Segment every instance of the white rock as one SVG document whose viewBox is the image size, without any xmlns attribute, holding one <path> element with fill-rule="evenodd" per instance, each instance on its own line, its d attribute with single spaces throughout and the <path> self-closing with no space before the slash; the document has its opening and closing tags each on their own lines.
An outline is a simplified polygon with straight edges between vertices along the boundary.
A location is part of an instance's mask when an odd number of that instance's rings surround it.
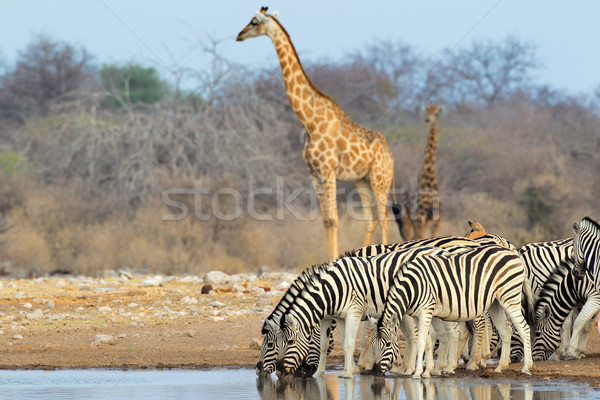
<svg viewBox="0 0 600 400">
<path fill-rule="evenodd" d="M 24 338 L 21 334 L 14 334 L 10 337 L 15 340 L 20 340 Z"/>
<path fill-rule="evenodd" d="M 196 276 L 187 276 L 185 277 L 184 277 L 179 281 L 183 282 L 197 284 L 203 283 L 203 281 L 200 277 Z"/>
<path fill-rule="evenodd" d="M 211 271 L 206 274 L 204 278 L 204 282 L 207 284 L 216 285 L 223 285 L 227 284 L 232 281 L 231 280 L 231 276 L 221 271 Z"/>
<path fill-rule="evenodd" d="M 25 308 L 29 308 L 28 309 L 32 308 L 32 304 L 30 303 L 27 303 L 23 304 L 24 309 Z"/>
<path fill-rule="evenodd" d="M 26 297 L 26 293 L 22 292 L 18 292 L 16 293 L 15 293 L 13 297 L 15 298 L 13 299 L 20 299 Z"/>
<path fill-rule="evenodd" d="M 243 283 L 239 282 L 233 285 L 232 290 L 234 292 L 243 292 L 247 290 Z"/>
<path fill-rule="evenodd" d="M 198 300 L 196 298 L 188 296 L 184 296 L 186 297 L 182 298 L 181 302 L 185 304 L 197 304 L 198 302 Z"/>
<path fill-rule="evenodd" d="M 44 318 L 44 314 L 42 310 L 41 309 L 37 309 L 34 311 L 26 315 L 27 319 L 34 320 L 38 320 Z"/>
<path fill-rule="evenodd" d="M 134 308 L 138 306 L 138 304 L 133 302 L 131 304 L 130 302 L 127 306 L 131 308 Z"/>
<path fill-rule="evenodd" d="M 95 334 L 95 339 L 92 345 L 105 344 L 110 344 L 112 345 L 117 343 L 117 339 L 112 335 L 108 334 Z"/>
<path fill-rule="evenodd" d="M 225 307 L 225 304 L 221 302 L 217 301 L 215 301 L 211 303 L 210 304 L 211 307 L 220 308 Z"/>
<path fill-rule="evenodd" d="M 162 277 L 152 277 L 154 278 L 147 279 L 143 281 L 142 282 L 142 287 L 157 287 L 162 286 L 163 279 L 162 278 Z"/>
<path fill-rule="evenodd" d="M 60 279 L 56 281 L 55 286 L 59 288 L 63 288 L 67 286 L 68 284 L 68 282 L 67 281 L 63 279 Z"/>
<path fill-rule="evenodd" d="M 283 291 L 287 290 L 290 286 L 290 283 L 286 281 L 282 281 L 276 286 L 276 290 Z"/>
<path fill-rule="evenodd" d="M 100 307 L 99 306 L 98 311 L 104 314 L 105 313 L 111 312 L 112 311 L 111 307 L 107 306 L 102 306 L 104 307 Z"/>
</svg>

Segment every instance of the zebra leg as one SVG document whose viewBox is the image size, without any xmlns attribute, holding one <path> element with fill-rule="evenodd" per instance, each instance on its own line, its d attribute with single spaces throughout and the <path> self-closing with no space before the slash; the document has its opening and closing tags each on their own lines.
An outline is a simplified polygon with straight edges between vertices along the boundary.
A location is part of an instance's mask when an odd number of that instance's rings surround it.
<svg viewBox="0 0 600 400">
<path fill-rule="evenodd" d="M 503 309 L 496 300 L 488 310 L 493 323 L 497 330 L 502 342 L 501 354 L 498 366 L 494 371 L 498 373 L 502 372 L 502 369 L 508 366 L 510 362 L 510 345 L 512 332 L 507 323 L 506 315 Z"/>
<path fill-rule="evenodd" d="M 343 338 L 344 364 L 344 372 L 338 377 L 350 379 L 357 372 L 354 360 L 354 354 L 356 338 L 360 325 L 362 314 L 362 312 L 348 312 L 344 321 L 345 329 L 345 334 Z"/>
<path fill-rule="evenodd" d="M 461 323 L 459 330 L 458 342 L 457 355 L 463 356 L 463 359 L 466 363 L 469 358 L 467 347 L 468 348 L 467 344 L 470 336 L 469 331 L 465 323 Z"/>
<path fill-rule="evenodd" d="M 483 369 L 487 365 L 487 361 L 491 356 L 490 348 L 491 338 L 491 322 L 487 316 L 483 316 L 483 336 L 482 341 L 481 356 L 480 365 Z"/>
<path fill-rule="evenodd" d="M 477 370 L 481 364 L 481 357 L 485 326 L 485 317 L 479 316 L 473 320 L 473 333 L 472 344 L 471 346 L 469 360 L 466 367 L 467 370 Z"/>
<path fill-rule="evenodd" d="M 361 353 L 358 362 L 357 367 L 359 371 L 372 369 L 374 361 L 373 356 L 371 349 L 371 344 L 372 338 L 375 333 L 376 328 L 367 321 L 364 322 L 363 334 L 361 340 Z"/>
<path fill-rule="evenodd" d="M 531 350 L 531 339 L 529 326 L 526 322 L 521 309 L 520 298 L 517 299 L 517 300 L 511 303 L 501 303 L 500 305 L 505 311 L 505 321 L 507 316 L 521 338 L 523 345 L 523 361 L 524 365 L 520 372 L 531 376 L 530 369 L 533 365 L 533 362 Z M 508 347 L 508 353 L 510 357 L 510 346 L 506 345 L 510 343 L 512 332 L 512 328 L 511 330 L 505 322 L 504 328 L 505 326 L 509 333 L 508 343 L 503 340 L 502 353 L 504 353 L 505 347 Z"/>
<path fill-rule="evenodd" d="M 581 358 L 581 353 L 585 351 L 585 344 L 587 344 L 587 334 L 582 349 L 578 348 L 581 340 L 582 332 L 590 320 L 593 321 L 594 317 L 600 309 L 600 299 L 596 299 L 588 298 L 588 299 L 582 308 L 573 325 L 572 335 L 568 343 L 568 347 L 562 358 L 566 360 Z"/>
<path fill-rule="evenodd" d="M 317 377 L 321 376 L 325 373 L 326 365 L 326 360 L 327 352 L 329 345 L 329 337 L 328 333 L 332 323 L 332 319 L 327 318 L 320 321 L 320 330 L 321 328 L 320 337 L 320 354 L 318 366 L 317 371 L 313 375 L 313 377 Z"/>
<path fill-rule="evenodd" d="M 448 340 L 448 335 L 446 332 L 443 322 L 437 318 L 432 318 L 431 324 L 439 341 L 437 363 L 432 371 L 432 374 L 437 376 L 441 375 L 441 371 L 447 367 L 449 345 Z M 434 344 L 433 336 L 434 335 L 430 335 L 430 341 Z"/>
<path fill-rule="evenodd" d="M 454 374 L 454 370 L 457 368 L 458 360 L 458 355 L 457 351 L 458 347 L 459 323 L 451 322 L 444 322 L 445 330 L 448 336 L 448 349 L 447 366 L 442 371 L 443 373 L 448 374 Z"/>
<path fill-rule="evenodd" d="M 425 378 L 429 378 L 432 366 L 428 365 L 424 374 L 423 369 L 423 358 L 425 350 L 427 340 L 429 336 L 429 330 L 431 323 L 432 315 L 430 310 L 425 311 L 421 312 L 418 318 L 418 327 L 417 350 L 416 368 L 414 374 L 411 376 L 416 379 L 420 379 L 422 375 L 424 379 Z"/>
<path fill-rule="evenodd" d="M 416 368 L 416 354 L 417 328 L 413 317 L 404 314 L 400 324 L 400 328 L 405 338 L 406 346 L 403 359 L 398 372 L 399 375 L 410 375 L 414 373 Z"/>
</svg>

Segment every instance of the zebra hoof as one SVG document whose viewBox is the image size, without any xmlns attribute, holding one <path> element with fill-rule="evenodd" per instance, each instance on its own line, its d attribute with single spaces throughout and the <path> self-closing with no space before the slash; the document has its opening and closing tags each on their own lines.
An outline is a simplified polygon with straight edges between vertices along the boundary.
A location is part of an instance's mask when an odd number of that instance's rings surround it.
<svg viewBox="0 0 600 400">
<path fill-rule="evenodd" d="M 525 368 L 524 367 L 521 371 L 521 373 L 528 375 L 532 376 L 531 375 L 531 374 L 529 370 Z"/>
<path fill-rule="evenodd" d="M 565 353 L 566 354 L 561 355 L 560 358 L 561 360 L 566 361 L 573 360 L 577 359 L 577 357 L 573 355 Z"/>
</svg>

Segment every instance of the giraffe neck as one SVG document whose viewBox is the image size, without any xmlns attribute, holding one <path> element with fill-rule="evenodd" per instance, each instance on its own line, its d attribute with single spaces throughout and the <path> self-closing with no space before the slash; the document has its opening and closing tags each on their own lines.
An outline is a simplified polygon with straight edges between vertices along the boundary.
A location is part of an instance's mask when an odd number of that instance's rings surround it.
<svg viewBox="0 0 600 400">
<path fill-rule="evenodd" d="M 287 93 L 292 108 L 304 126 L 307 124 L 311 118 L 313 113 L 311 104 L 313 104 L 315 99 L 325 97 L 319 90 L 315 88 L 310 79 L 306 76 L 295 49 L 288 34 L 282 26 L 275 20 L 274 28 L 268 35 L 272 40 L 274 44 L 280 63 Z"/>
<path fill-rule="evenodd" d="M 437 146 L 438 124 L 437 119 L 431 122 L 430 127 L 427 144 L 426 145 L 424 159 L 420 177 L 419 187 L 422 188 L 426 187 L 431 188 L 437 188 L 437 182 L 435 166 Z"/>
</svg>

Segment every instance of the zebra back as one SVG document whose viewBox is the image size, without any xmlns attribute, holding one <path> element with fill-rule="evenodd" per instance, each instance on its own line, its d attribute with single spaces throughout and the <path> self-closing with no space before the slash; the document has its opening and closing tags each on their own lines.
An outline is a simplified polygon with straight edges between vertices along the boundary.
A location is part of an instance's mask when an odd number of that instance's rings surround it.
<svg viewBox="0 0 600 400">
<path fill-rule="evenodd" d="M 574 222 L 572 226 L 575 234 L 573 241 L 573 254 L 578 276 L 582 277 L 585 270 L 589 270 L 594 278 L 595 287 L 600 290 L 600 224 L 586 216 L 580 223 Z"/>
<path fill-rule="evenodd" d="M 562 262 L 566 262 L 572 260 L 573 246 L 573 237 L 563 239 L 545 242 L 530 243 L 523 246 L 518 250 L 521 257 L 525 265 L 526 271 L 529 278 L 534 296 L 538 295 L 541 288 L 548 278 Z"/>
</svg>

